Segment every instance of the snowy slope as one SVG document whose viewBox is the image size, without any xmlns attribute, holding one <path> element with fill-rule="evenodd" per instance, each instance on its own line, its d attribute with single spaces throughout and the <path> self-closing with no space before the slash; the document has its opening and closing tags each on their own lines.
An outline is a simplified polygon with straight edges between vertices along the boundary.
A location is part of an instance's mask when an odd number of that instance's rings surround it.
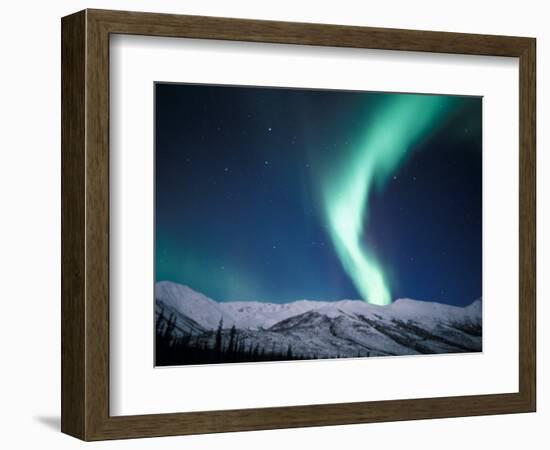
<svg viewBox="0 0 550 450">
<path fill-rule="evenodd" d="M 238 328 L 247 329 L 255 329 L 268 328 L 285 319 L 306 312 L 319 306 L 319 302 L 304 300 L 300 300 L 294 302 L 282 304 L 278 304 L 255 302 L 235 302 L 221 303 L 220 306 L 227 314 L 233 317 Z"/>
<path fill-rule="evenodd" d="M 157 302 L 169 307 L 173 308 L 181 314 L 190 318 L 206 329 L 213 329 L 217 327 L 222 316 L 226 325 L 231 326 L 234 321 L 229 312 L 222 309 L 220 304 L 186 286 L 166 281 L 162 281 L 155 284 L 155 297 Z"/>
</svg>

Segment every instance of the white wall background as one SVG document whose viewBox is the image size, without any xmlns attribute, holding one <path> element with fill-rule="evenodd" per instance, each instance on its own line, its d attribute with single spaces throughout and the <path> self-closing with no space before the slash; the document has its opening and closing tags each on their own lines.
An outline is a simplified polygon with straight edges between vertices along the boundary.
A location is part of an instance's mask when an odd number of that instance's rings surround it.
<svg viewBox="0 0 550 450">
<path fill-rule="evenodd" d="M 250 0 L 164 0 L 150 1 L 106 0 L 33 2 L 21 0 L 4 4 L 0 16 L 0 45 L 2 60 L 0 76 L 0 272 L 2 308 L 0 316 L 0 340 L 2 347 L 2 368 L 0 372 L 0 442 L 3 448 L 46 448 L 65 449 L 83 447 L 83 443 L 59 433 L 60 376 L 60 17 L 86 7 L 120 9 L 373 26 L 532 36 L 538 37 L 538 249 L 538 376 L 539 382 L 538 413 L 531 414 L 346 426 L 123 441 L 90 444 L 97 448 L 230 448 L 257 449 L 313 447 L 320 449 L 348 446 L 420 449 L 517 448 L 543 449 L 549 447 L 550 437 L 547 427 L 550 420 L 549 351 L 550 332 L 543 326 L 550 321 L 550 309 L 544 301 L 550 294 L 550 279 L 544 275 L 550 270 L 550 213 L 543 207 L 550 202 L 550 156 L 544 151 L 550 144 L 550 133 L 545 125 L 550 119 L 550 90 L 546 81 L 550 76 L 550 11 L 545 10 L 546 2 L 534 0 L 513 1 L 427 1 L 387 0 L 382 2 L 342 0 L 331 2 L 288 0 L 261 2 Z"/>
</svg>

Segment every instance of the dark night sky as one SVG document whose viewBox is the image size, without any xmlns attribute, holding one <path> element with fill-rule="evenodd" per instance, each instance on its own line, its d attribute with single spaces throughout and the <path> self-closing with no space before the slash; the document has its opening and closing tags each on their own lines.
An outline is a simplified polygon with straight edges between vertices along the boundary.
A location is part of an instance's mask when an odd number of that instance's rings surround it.
<svg viewBox="0 0 550 450">
<path fill-rule="evenodd" d="M 243 300 L 283 302 L 301 299 L 323 300 L 358 299 L 362 297 L 336 251 L 320 192 L 335 171 L 356 169 L 348 156 L 367 148 L 362 146 L 371 129 L 383 127 L 393 143 L 394 133 L 403 133 L 403 112 L 393 105 L 396 97 L 407 98 L 402 94 L 212 86 L 156 83 L 155 181 L 156 185 L 156 281 L 169 280 L 184 284 L 218 301 Z M 405 297 L 464 306 L 481 296 L 482 226 L 481 99 L 476 97 L 411 96 L 441 98 L 446 107 L 414 141 L 397 166 L 369 191 L 360 244 L 373 253 L 386 275 L 392 299 Z M 414 114 L 423 115 L 422 107 Z"/>
</svg>

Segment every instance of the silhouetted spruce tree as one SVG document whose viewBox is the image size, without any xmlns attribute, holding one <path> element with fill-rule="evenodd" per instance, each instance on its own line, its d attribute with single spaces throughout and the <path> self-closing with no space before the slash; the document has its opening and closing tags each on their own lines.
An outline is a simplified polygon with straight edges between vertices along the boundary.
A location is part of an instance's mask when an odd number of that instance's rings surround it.
<svg viewBox="0 0 550 450">
<path fill-rule="evenodd" d="M 244 336 L 240 338 L 239 353 L 243 354 L 245 353 L 246 337 Z"/>
<path fill-rule="evenodd" d="M 244 353 L 244 339 L 239 333 L 238 335 L 236 349 L 237 353 L 241 354 Z"/>
<path fill-rule="evenodd" d="M 170 345 L 174 337 L 174 333 L 173 333 L 175 328 L 176 318 L 174 314 L 171 314 L 163 333 L 163 337 L 169 345 Z"/>
<path fill-rule="evenodd" d="M 157 317 L 156 324 L 156 335 L 159 336 L 161 335 L 162 327 L 163 325 L 165 320 L 164 315 L 164 308 L 161 308 L 160 312 Z"/>
<path fill-rule="evenodd" d="M 222 349 L 223 337 L 222 333 L 223 325 L 223 315 L 220 319 L 216 334 L 215 341 L 215 350 L 218 355 L 222 355 Z"/>
<path fill-rule="evenodd" d="M 230 336 L 228 348 L 228 353 L 232 354 L 235 352 L 236 346 L 236 327 L 234 323 L 230 331 Z"/>
</svg>

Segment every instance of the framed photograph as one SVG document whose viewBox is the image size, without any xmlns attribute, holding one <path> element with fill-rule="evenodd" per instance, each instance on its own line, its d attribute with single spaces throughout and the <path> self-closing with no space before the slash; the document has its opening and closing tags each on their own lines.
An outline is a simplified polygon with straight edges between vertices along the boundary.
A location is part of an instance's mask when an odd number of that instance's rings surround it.
<svg viewBox="0 0 550 450">
<path fill-rule="evenodd" d="M 535 38 L 528 38 L 98 10 L 87 10 L 62 18 L 62 432 L 87 440 L 143 437 L 526 412 L 536 409 L 535 256 Z"/>
</svg>

